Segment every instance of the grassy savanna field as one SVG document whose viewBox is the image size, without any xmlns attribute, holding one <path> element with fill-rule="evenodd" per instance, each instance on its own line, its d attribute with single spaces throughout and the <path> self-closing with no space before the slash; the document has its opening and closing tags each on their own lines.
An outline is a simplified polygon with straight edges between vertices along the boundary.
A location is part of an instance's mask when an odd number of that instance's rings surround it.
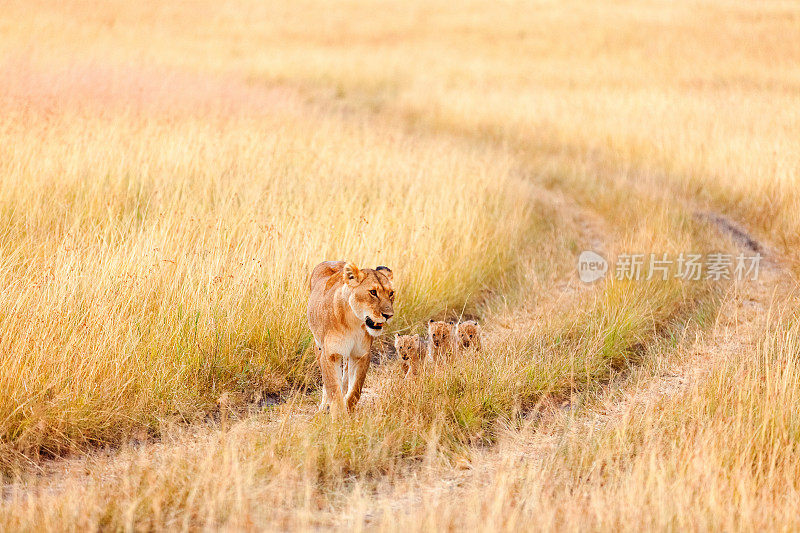
<svg viewBox="0 0 800 533">
<path fill-rule="evenodd" d="M 800 500 L 800 346 L 795 275 L 800 272 L 800 7 L 791 2 L 314 2 L 12 2 L 0 8 L 0 470 L 4 482 L 0 529 L 19 529 L 506 529 L 510 530 L 797 529 Z M 305 315 L 308 272 L 325 259 L 348 259 L 361 266 L 389 265 L 395 273 L 396 317 L 390 332 L 421 332 L 429 317 L 475 316 L 485 325 L 484 351 L 405 382 L 390 355 L 371 368 L 357 412 L 342 422 L 314 413 L 320 386 Z M 758 281 L 578 281 L 574 267 L 580 250 L 593 249 L 612 259 L 619 253 L 753 253 L 755 246 L 765 257 Z M 732 237 L 731 225 L 746 231 L 755 243 Z"/>
</svg>

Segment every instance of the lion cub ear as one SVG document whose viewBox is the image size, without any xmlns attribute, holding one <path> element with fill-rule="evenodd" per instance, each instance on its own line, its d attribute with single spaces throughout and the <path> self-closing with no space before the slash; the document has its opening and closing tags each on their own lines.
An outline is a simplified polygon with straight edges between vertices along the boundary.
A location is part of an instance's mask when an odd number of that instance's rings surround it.
<svg viewBox="0 0 800 533">
<path fill-rule="evenodd" d="M 374 270 L 379 271 L 385 275 L 389 280 L 392 280 L 393 275 L 392 270 L 385 266 L 379 266 Z"/>
<path fill-rule="evenodd" d="M 361 283 L 365 276 L 353 263 L 346 263 L 343 270 L 343 276 L 344 282 L 352 287 L 354 287 Z"/>
</svg>

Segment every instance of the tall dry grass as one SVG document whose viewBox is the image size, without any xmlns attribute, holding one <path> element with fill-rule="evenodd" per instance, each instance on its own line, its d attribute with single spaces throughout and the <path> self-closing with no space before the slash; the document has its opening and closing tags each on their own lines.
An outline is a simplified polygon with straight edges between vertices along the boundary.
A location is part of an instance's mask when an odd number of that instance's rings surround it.
<svg viewBox="0 0 800 533">
<path fill-rule="evenodd" d="M 372 520 L 377 529 L 396 530 L 460 529 L 525 530 L 603 530 L 626 531 L 659 530 L 791 530 L 798 526 L 798 415 L 795 407 L 800 384 L 796 364 L 799 351 L 796 314 L 779 315 L 767 320 L 752 349 L 741 350 L 712 368 L 710 374 L 673 394 L 654 395 L 650 401 L 623 406 L 622 416 L 606 417 L 585 413 L 562 419 L 563 431 L 551 438 L 534 432 L 523 438 L 512 434 L 502 456 L 490 460 L 473 476 L 464 476 L 460 493 L 442 491 L 426 493 L 427 500 L 411 514 L 391 504 L 391 499 L 413 491 L 424 491 L 426 482 L 388 494 L 381 504 L 358 507 L 363 498 L 358 489 L 352 492 L 349 503 L 357 510 L 352 523 Z"/>
<path fill-rule="evenodd" d="M 749 223 L 797 261 L 800 202 L 798 195 L 798 109 L 795 96 L 800 79 L 797 9 L 791 2 L 772 0 L 756 4 L 743 0 L 664 4 L 656 1 L 494 3 L 476 0 L 455 8 L 442 1 L 397 6 L 356 2 L 329 6 L 312 0 L 284 5 L 251 1 L 160 5 L 114 1 L 90 8 L 79 2 L 42 3 L 48 9 L 30 9 L 25 2 L 10 2 L 5 15 L 7 48 L 49 66 L 76 57 L 117 62 L 152 61 L 162 65 L 243 76 L 255 83 L 280 83 L 339 96 L 358 108 L 406 116 L 411 122 L 482 138 L 495 138 L 525 147 L 536 146 L 577 156 L 586 153 L 629 169 L 630 186 L 645 180 L 647 187 L 665 187 L 683 199 L 720 209 Z"/>
<path fill-rule="evenodd" d="M 158 416 L 177 415 L 190 418 L 209 409 L 226 389 L 266 395 L 313 382 L 305 309 L 307 273 L 320 260 L 344 257 L 363 265 L 390 264 L 398 273 L 400 329 L 447 308 L 461 310 L 515 269 L 518 258 L 511 253 L 536 221 L 523 189 L 511 175 L 510 162 L 466 149 L 452 142 L 384 134 L 373 126 L 321 113 L 285 91 L 255 91 L 241 85 L 147 72 L 90 68 L 46 74 L 18 64 L 5 67 L 11 82 L 4 85 L 2 152 L 2 321 L 1 424 L 5 451 L 58 453 L 75 445 L 114 441 L 137 426 L 154 426 Z"/>
<path fill-rule="evenodd" d="M 175 411 L 184 419 L 207 413 L 222 391 L 267 392 L 309 383 L 309 363 L 302 358 L 302 340 L 307 338 L 302 315 L 306 262 L 271 247 L 291 241 L 285 236 L 254 237 L 251 230 L 263 209 L 283 201 L 289 211 L 298 198 L 314 200 L 318 185 L 294 175 L 297 164 L 308 175 L 295 151 L 283 157 L 278 141 L 270 145 L 269 158 L 296 181 L 268 175 L 260 182 L 233 174 L 226 183 L 241 199 L 207 192 L 220 178 L 196 170 L 191 181 L 175 173 L 153 183 L 150 198 L 158 207 L 165 197 L 177 204 L 199 202 L 206 212 L 230 217 L 233 233 L 252 245 L 254 253 L 274 253 L 271 265 L 249 267 L 253 280 L 242 279 L 243 262 L 232 237 L 206 255 L 231 269 L 227 280 L 184 252 L 203 245 L 198 224 L 187 227 L 177 214 L 124 220 L 130 234 L 106 251 L 138 258 L 140 249 L 125 242 L 161 229 L 158 254 L 148 255 L 145 296 L 157 289 L 164 292 L 156 305 L 127 311 L 154 328 L 133 347 L 154 352 L 138 367 L 105 374 L 106 367 L 83 352 L 49 367 L 40 357 L 37 368 L 51 371 L 50 390 L 65 391 L 64 381 L 84 368 L 103 388 L 77 390 L 91 401 L 81 418 L 67 418 L 81 406 L 79 395 L 37 396 L 22 405 L 54 410 L 25 436 L 9 439 L 6 453 L 62 452 L 92 443 L 121 442 L 143 425 L 163 440 L 139 451 L 122 449 L 112 462 L 98 456 L 72 474 L 36 479 L 23 474 L 19 483 L 10 485 L 1 518 L 8 528 L 51 528 L 62 522 L 77 528 L 247 527 L 247 523 L 283 527 L 325 524 L 321 509 L 350 494 L 350 480 L 402 482 L 422 464 L 438 469 L 467 462 L 476 447 L 493 445 L 508 428 L 518 428 L 545 403 L 569 399 L 574 393 L 596 390 L 617 373 L 649 356 L 642 347 L 678 334 L 684 322 L 698 320 L 715 299 L 715 288 L 707 283 L 611 282 L 565 301 L 553 287 L 571 271 L 574 252 L 589 244 L 569 211 L 533 183 L 560 178 L 565 183 L 580 176 L 587 162 L 552 157 L 542 172 L 509 152 L 448 137 L 425 136 L 386 125 L 381 131 L 404 138 L 415 147 L 439 147 L 432 159 L 422 159 L 427 176 L 442 163 L 445 149 L 456 150 L 455 169 L 483 169 L 455 193 L 442 177 L 440 197 L 404 195 L 420 182 L 396 177 L 392 186 L 366 172 L 337 182 L 346 190 L 352 179 L 369 180 L 370 190 L 404 186 L 402 199 L 380 201 L 373 216 L 384 222 L 372 235 L 385 254 L 397 253 L 398 287 L 402 287 L 401 324 L 419 328 L 422 317 L 447 307 L 461 311 L 465 301 L 491 286 L 476 309 L 491 323 L 504 321 L 504 301 L 511 299 L 511 326 L 488 341 L 484 353 L 429 373 L 415 385 L 404 383 L 391 363 L 371 372 L 370 394 L 352 421 L 332 426 L 327 417 L 309 418 L 310 400 L 299 393 L 282 406 L 227 429 L 201 431 L 201 438 L 181 437 L 188 429 L 175 428 Z M 595 195 L 615 216 L 606 244 L 615 249 L 701 250 L 726 243 L 716 240 L 708 230 L 670 212 L 663 197 L 636 196 L 640 210 L 614 200 L 631 192 L 610 188 Z M 195 322 L 176 328 L 169 301 L 197 305 L 195 293 L 185 291 L 199 278 L 218 291 L 207 307 L 195 308 Z M 424 219 L 453 234 L 443 241 L 421 239 L 403 249 L 401 235 Z M 316 242 L 335 249 L 326 236 L 286 222 L 273 230 L 295 236 L 300 248 Z M 337 211 L 329 220 L 354 250 L 369 242 L 345 224 L 345 215 Z M 269 327 L 271 316 L 295 327 L 278 328 L 275 338 L 241 340 L 248 327 Z M 119 375 L 134 379 L 140 394 L 108 399 L 120 384 Z M 391 241 L 383 240 L 389 205 L 403 214 Z M 281 128 L 301 128 L 304 123 L 281 106 L 277 112 Z M 337 136 L 310 137 L 321 145 L 349 141 L 336 115 Z M 85 245 L 79 258 L 63 264 L 89 269 L 92 248 Z M 103 352 L 111 367 L 125 361 L 116 345 Z M 443 209 L 403 211 L 415 199 Z M 480 218 L 471 226 L 453 223 L 459 212 Z M 221 225 L 204 229 L 216 237 L 230 230 Z M 214 373 L 204 383 L 191 365 Z M 500 161 L 506 161 L 508 175 L 496 182 Z M 321 113 L 312 130 L 316 133 L 329 117 Z M 181 132 L 172 121 L 162 139 Z M 282 267 L 294 285 L 273 276 Z M 395 162 L 399 165 L 420 157 L 416 151 Z M 262 298 L 270 283 L 281 283 L 267 299 Z M 226 158 L 215 149 L 206 165 Z M 536 307 L 535 317 L 517 311 L 529 305 Z M 461 197 L 462 210 L 443 211 Z M 8 383 L 21 388 L 30 382 L 18 378 Z M 358 133 L 376 126 L 359 122 Z M 374 197 L 367 194 L 361 201 L 369 208 Z M 63 323 L 53 323 L 50 331 L 63 331 Z M 137 199 L 128 204 L 137 211 L 143 203 Z M 325 197 L 317 199 L 322 207 L 331 206 Z M 108 291 L 97 300 L 121 293 Z M 340 157 L 334 148 L 325 157 Z M 103 415 L 109 425 L 96 424 Z M 277 366 L 294 361 L 298 367 Z M 235 379 L 224 380 L 231 369 Z"/>
<path fill-rule="evenodd" d="M 435 486 L 454 468 L 471 468 L 481 450 L 502 443 L 509 433 L 516 434 L 537 419 L 545 405 L 598 389 L 623 364 L 636 364 L 638 357 L 657 357 L 658 353 L 638 354 L 624 343 L 643 330 L 623 315 L 585 321 L 582 336 L 563 343 L 558 339 L 569 334 L 563 320 L 555 320 L 541 331 L 519 331 L 488 339 L 485 352 L 463 356 L 457 364 L 427 367 L 418 381 L 408 384 L 394 361 L 371 371 L 368 393 L 352 418 L 336 425 L 325 415 L 311 416 L 315 404 L 300 394 L 256 417 L 222 419 L 220 425 L 193 432 L 184 426 L 164 427 L 160 442 L 124 448 L 109 455 L 91 454 L 88 459 L 51 465 L 55 472 L 45 476 L 23 475 L 7 488 L 7 498 L 0 510 L 0 521 L 6 528 L 45 529 L 64 524 L 76 529 L 313 528 L 323 526 L 349 527 L 369 523 L 393 530 L 409 521 L 413 530 L 433 526 L 477 528 L 482 507 L 469 499 L 469 512 L 464 512 L 462 496 L 443 495 L 443 502 L 420 494 L 427 484 Z M 394 502 L 377 514 L 373 494 L 391 493 Z M 633 305 L 631 315 L 640 317 L 647 309 Z M 583 299 L 568 311 L 578 315 Z M 480 490 L 468 496 L 483 501 Z M 560 303 L 549 302 L 554 314 Z M 661 340 L 658 345 L 667 348 L 670 341 Z M 651 305 L 643 297 L 640 306 Z M 506 492 L 498 501 L 512 496 Z M 448 512 L 438 515 L 436 507 Z"/>
<path fill-rule="evenodd" d="M 143 430 L 156 433 L 161 417 L 196 419 L 213 410 L 223 392 L 243 392 L 246 399 L 316 385 L 304 316 L 306 274 L 319 259 L 346 256 L 358 262 L 389 263 L 399 272 L 399 328 L 418 327 L 425 317 L 446 310 L 467 312 L 493 288 L 511 289 L 527 252 L 554 260 L 554 265 L 538 267 L 543 276 L 565 275 L 576 243 L 559 236 L 562 215 L 536 201 L 536 187 L 519 176 L 521 163 L 506 151 L 351 120 L 303 103 L 291 91 L 251 89 L 244 85 L 125 69 L 78 68 L 46 74 L 27 64 L 15 64 L 17 83 L 7 86 L 6 199 L 4 351 L 4 449 L 8 465 L 18 456 L 54 455 L 96 444 L 114 443 Z M 676 283 L 611 285 L 576 324 L 557 326 L 552 335 L 570 355 L 567 366 L 551 356 L 555 374 L 536 368 L 525 375 L 539 386 L 531 398 L 512 388 L 516 400 L 488 419 L 512 415 L 517 404 L 535 402 L 542 394 L 594 383 L 619 364 L 627 364 L 637 348 L 692 313 L 709 292 L 703 284 L 688 288 Z M 696 250 L 709 238 L 703 231 L 687 227 L 663 208 L 663 200 L 639 200 L 664 213 L 652 228 L 639 227 L 623 242 L 635 247 L 676 250 L 678 241 Z M 621 230 L 639 225 L 646 214 L 615 202 L 624 191 L 610 188 L 595 198 L 607 202 Z M 523 365 L 532 356 L 531 346 L 520 346 Z M 577 172 L 568 165 L 558 175 Z"/>
<path fill-rule="evenodd" d="M 0 15 L 0 463 L 16 480 L 5 486 L 0 521 L 7 529 L 284 528 L 373 525 L 385 529 L 447 527 L 522 529 L 778 526 L 786 523 L 794 493 L 791 353 L 797 352 L 792 318 L 771 322 L 755 364 L 743 354 L 691 391 L 599 431 L 572 428 L 569 418 L 552 427 L 557 445 L 514 459 L 543 436 L 529 428 L 549 404 L 570 401 L 577 418 L 591 413 L 593 396 L 637 369 L 679 356 L 693 341 L 687 333 L 712 322 L 724 283 L 604 283 L 584 291 L 569 283 L 578 251 L 678 253 L 736 249 L 694 212 L 720 210 L 743 221 L 798 268 L 797 117 L 797 8 L 781 2 L 496 4 L 427 2 L 400 5 L 236 2 L 149 3 L 11 2 Z M 391 363 L 371 371 L 363 404 L 352 420 L 338 425 L 310 416 L 316 382 L 303 315 L 306 273 L 318 260 L 345 257 L 367 265 L 388 264 L 398 273 L 398 330 L 415 330 L 431 314 L 477 313 L 492 327 L 484 354 L 404 385 Z M 219 420 L 186 426 L 217 414 L 219 397 L 230 392 L 243 403 L 280 391 L 291 401 L 239 422 L 223 401 Z M 442 476 L 464 481 L 453 467 L 475 469 L 462 489 L 423 492 Z M 88 458 L 48 464 L 39 458 L 89 450 Z M 124 443 L 144 432 L 159 439 L 135 450 Z M 17 468 L 25 462 L 50 474 L 39 477 Z M 116 446 L 110 457 L 91 452 L 104 443 Z"/>
</svg>

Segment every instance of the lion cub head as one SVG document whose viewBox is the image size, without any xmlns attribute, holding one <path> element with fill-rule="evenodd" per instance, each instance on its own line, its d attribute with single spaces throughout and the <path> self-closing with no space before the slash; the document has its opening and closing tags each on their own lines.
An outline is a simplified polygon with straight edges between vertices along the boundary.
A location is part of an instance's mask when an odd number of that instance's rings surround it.
<svg viewBox="0 0 800 533">
<path fill-rule="evenodd" d="M 351 263 L 346 263 L 342 271 L 344 283 L 350 290 L 348 302 L 353 312 L 364 324 L 364 328 L 369 335 L 376 337 L 382 333 L 384 327 L 393 316 L 394 293 L 392 283 L 392 272 L 388 267 L 379 266 L 375 269 L 360 269 Z"/>
<path fill-rule="evenodd" d="M 448 322 L 430 320 L 428 324 L 428 337 L 429 341 L 428 348 L 428 354 L 434 359 L 444 356 L 452 352 L 454 345 L 454 326 Z"/>
<path fill-rule="evenodd" d="M 417 375 L 424 356 L 424 345 L 420 335 L 395 335 L 395 339 L 394 343 L 396 351 L 400 360 L 402 371 L 407 378 Z"/>
<path fill-rule="evenodd" d="M 481 327 L 475 320 L 470 320 L 459 323 L 456 328 L 456 341 L 459 349 L 467 349 L 474 348 L 479 350 L 481 347 Z"/>
</svg>

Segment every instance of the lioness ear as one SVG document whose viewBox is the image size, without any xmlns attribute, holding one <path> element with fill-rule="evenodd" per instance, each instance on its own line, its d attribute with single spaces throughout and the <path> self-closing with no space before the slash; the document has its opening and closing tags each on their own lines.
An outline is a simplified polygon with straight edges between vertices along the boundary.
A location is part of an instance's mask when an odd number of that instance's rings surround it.
<svg viewBox="0 0 800 533">
<path fill-rule="evenodd" d="M 343 270 L 343 278 L 345 283 L 353 287 L 357 286 L 364 278 L 364 274 L 352 263 L 346 263 Z"/>
<path fill-rule="evenodd" d="M 394 341 L 395 348 L 397 348 L 398 347 L 399 335 L 397 334 L 395 334 Z"/>
<path fill-rule="evenodd" d="M 379 271 L 385 275 L 390 280 L 392 280 L 393 274 L 391 270 L 388 267 L 384 266 L 379 266 L 374 270 Z"/>
</svg>

